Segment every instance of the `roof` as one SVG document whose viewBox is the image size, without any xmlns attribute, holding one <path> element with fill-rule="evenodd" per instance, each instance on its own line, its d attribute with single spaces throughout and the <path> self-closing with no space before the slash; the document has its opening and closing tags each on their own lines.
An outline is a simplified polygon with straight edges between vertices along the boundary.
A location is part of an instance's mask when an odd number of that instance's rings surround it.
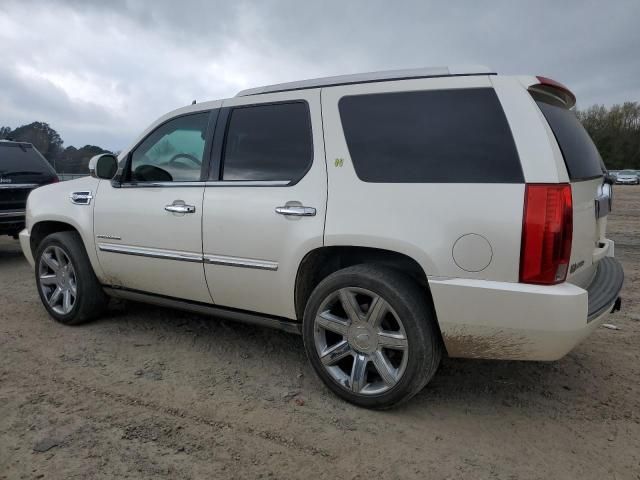
<svg viewBox="0 0 640 480">
<path fill-rule="evenodd" d="M 1 139 L 3 140 L 0 140 L 0 146 L 9 147 L 19 147 L 23 149 L 28 148 L 34 148 L 32 144 L 27 142 L 9 140 L 5 139 Z"/>
<path fill-rule="evenodd" d="M 247 96 L 268 93 L 342 85 L 397 80 L 436 77 L 475 75 L 493 75 L 497 73 L 485 66 L 472 66 L 429 67 L 413 69 L 393 70 L 364 73 L 318 78 L 271 85 L 248 89 L 239 92 L 236 96 Z"/>
</svg>

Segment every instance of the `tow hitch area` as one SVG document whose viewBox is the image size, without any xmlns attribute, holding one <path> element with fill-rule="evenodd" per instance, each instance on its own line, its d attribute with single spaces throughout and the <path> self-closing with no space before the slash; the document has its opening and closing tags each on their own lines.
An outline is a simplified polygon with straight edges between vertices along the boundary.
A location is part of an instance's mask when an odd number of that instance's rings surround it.
<svg viewBox="0 0 640 480">
<path fill-rule="evenodd" d="M 621 297 L 618 297 L 615 302 L 612 308 L 611 313 L 614 313 L 621 310 Z"/>
</svg>

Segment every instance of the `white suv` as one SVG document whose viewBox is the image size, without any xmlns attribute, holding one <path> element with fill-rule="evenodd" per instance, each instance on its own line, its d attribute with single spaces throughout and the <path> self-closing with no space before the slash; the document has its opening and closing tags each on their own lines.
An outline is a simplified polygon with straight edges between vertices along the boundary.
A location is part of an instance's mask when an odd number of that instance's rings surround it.
<svg viewBox="0 0 640 480">
<path fill-rule="evenodd" d="M 499 76 L 484 68 L 451 67 L 344 76 L 269 86 L 241 92 L 234 98 L 188 106 L 165 115 L 150 126 L 119 158 L 103 154 L 91 160 L 92 176 L 37 189 L 28 198 L 27 227 L 20 235 L 23 252 L 35 269 L 37 287 L 44 306 L 56 320 L 73 325 L 100 315 L 110 296 L 185 309 L 301 333 L 310 362 L 328 387 L 346 400 L 366 407 L 387 407 L 412 397 L 433 377 L 444 351 L 451 357 L 534 360 L 558 360 L 592 332 L 619 303 L 623 274 L 604 231 L 612 197 L 598 152 L 572 111 L 575 96 L 558 82 L 536 76 Z"/>
</svg>

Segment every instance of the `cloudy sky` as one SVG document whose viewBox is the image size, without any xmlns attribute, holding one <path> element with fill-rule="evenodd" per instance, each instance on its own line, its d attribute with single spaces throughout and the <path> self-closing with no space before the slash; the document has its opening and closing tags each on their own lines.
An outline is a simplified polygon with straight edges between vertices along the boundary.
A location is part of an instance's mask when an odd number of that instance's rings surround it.
<svg viewBox="0 0 640 480">
<path fill-rule="evenodd" d="M 503 74 L 541 74 L 563 82 L 576 93 L 580 108 L 595 103 L 611 104 L 631 100 L 640 102 L 640 1 L 481 1 L 326 1 L 283 0 L 262 2 L 195 0 L 142 1 L 126 0 L 94 1 L 73 0 L 0 0 L 0 125 L 17 126 L 37 120 L 47 122 L 61 134 L 67 145 L 95 144 L 114 150 L 122 149 L 157 116 L 195 100 L 202 101 L 232 96 L 241 88 L 321 76 L 390 69 L 459 64 L 484 64 Z"/>
</svg>

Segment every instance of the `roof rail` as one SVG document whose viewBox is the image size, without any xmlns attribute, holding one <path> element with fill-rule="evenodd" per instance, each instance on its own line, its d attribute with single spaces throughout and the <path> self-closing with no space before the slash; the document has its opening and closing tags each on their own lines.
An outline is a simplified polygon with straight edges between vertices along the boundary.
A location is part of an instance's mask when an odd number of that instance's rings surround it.
<svg viewBox="0 0 640 480">
<path fill-rule="evenodd" d="M 450 66 L 448 67 L 430 67 L 413 69 L 393 70 L 335 76 L 304 80 L 264 86 L 243 90 L 236 94 L 236 97 L 304 89 L 364 83 L 422 78 L 477 75 L 493 75 L 497 73 L 484 66 Z"/>
</svg>

